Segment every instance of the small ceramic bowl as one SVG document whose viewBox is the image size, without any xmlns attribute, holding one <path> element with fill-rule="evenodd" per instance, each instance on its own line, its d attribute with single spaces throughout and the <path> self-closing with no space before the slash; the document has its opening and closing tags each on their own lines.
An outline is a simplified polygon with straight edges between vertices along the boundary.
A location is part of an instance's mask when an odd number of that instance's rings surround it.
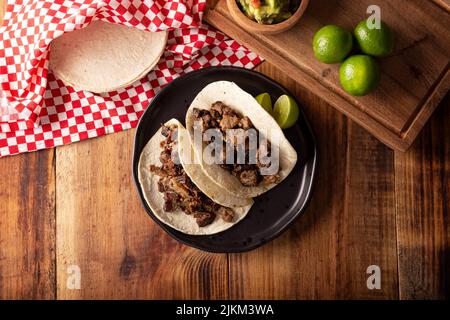
<svg viewBox="0 0 450 320">
<path fill-rule="evenodd" d="M 254 21 L 249 18 L 242 12 L 237 3 L 236 0 L 227 0 L 227 5 L 230 12 L 235 21 L 244 29 L 254 33 L 269 34 L 275 34 L 283 32 L 288 30 L 292 28 L 300 19 L 303 15 L 309 3 L 309 0 L 301 0 L 300 6 L 297 10 L 291 17 L 284 21 L 280 23 L 268 25 L 260 24 Z"/>
</svg>

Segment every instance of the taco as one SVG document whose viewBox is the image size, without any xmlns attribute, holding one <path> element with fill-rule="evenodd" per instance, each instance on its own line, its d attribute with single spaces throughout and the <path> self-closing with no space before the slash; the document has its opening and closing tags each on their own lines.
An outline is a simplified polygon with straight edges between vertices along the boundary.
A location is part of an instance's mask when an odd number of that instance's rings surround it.
<svg viewBox="0 0 450 320">
<path fill-rule="evenodd" d="M 253 203 L 252 199 L 237 197 L 222 187 L 213 182 L 204 172 L 199 164 L 189 162 L 189 156 L 192 152 L 192 147 L 186 130 L 177 120 L 173 119 L 163 125 L 160 129 L 150 140 L 144 148 L 141 154 L 138 167 L 138 177 L 143 191 L 144 197 L 155 216 L 162 222 L 183 233 L 195 235 L 204 235 L 218 233 L 231 227 L 245 217 Z"/>
<path fill-rule="evenodd" d="M 186 125 L 196 158 L 206 174 L 216 183 L 236 196 L 247 198 L 252 198 L 262 194 L 277 185 L 288 176 L 293 169 L 297 161 L 297 153 L 284 135 L 281 129 L 269 113 L 265 111 L 253 97 L 232 82 L 224 81 L 218 81 L 208 85 L 199 93 L 190 106 L 186 115 Z M 217 137 L 205 141 L 205 134 L 209 128 L 221 132 L 224 146 L 220 155 L 214 154 L 209 158 L 204 152 L 209 143 L 217 142 Z M 231 163 L 227 157 L 232 153 L 236 154 L 237 150 L 243 150 L 245 161 L 238 162 L 236 158 Z M 260 137 L 257 144 L 250 145 L 249 141 L 250 131 Z M 277 160 L 276 170 L 264 170 L 271 166 L 273 159 Z M 229 129 L 244 137 L 238 140 L 235 135 L 228 136 Z M 202 139 L 199 144 L 197 137 L 200 130 Z M 250 155 L 255 153 L 254 162 L 250 161 Z M 210 161 L 212 156 L 215 161 Z"/>
</svg>

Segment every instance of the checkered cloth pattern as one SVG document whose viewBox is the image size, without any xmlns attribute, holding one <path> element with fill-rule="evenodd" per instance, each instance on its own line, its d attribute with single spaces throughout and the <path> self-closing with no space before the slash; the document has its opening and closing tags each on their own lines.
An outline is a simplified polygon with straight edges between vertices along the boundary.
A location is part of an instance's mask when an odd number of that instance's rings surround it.
<svg viewBox="0 0 450 320">
<path fill-rule="evenodd" d="M 0 157 L 57 146 L 135 127 L 143 112 L 160 89 L 174 79 L 190 71 L 209 66 L 229 65 L 252 68 L 261 62 L 261 58 L 226 36 L 201 22 L 207 0 L 102 0 L 9 0 L 0 35 Z M 169 31 L 168 43 L 164 55 L 152 72 L 142 79 L 123 89 L 99 95 L 86 91 L 80 91 L 66 85 L 48 70 L 50 41 L 64 33 L 85 27 L 92 21 L 98 19 L 154 32 L 165 30 Z"/>
</svg>

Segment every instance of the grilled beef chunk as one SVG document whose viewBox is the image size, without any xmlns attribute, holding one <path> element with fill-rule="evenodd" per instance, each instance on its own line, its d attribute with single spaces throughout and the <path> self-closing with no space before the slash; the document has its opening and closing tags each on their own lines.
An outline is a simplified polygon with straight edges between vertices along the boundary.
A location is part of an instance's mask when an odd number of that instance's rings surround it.
<svg viewBox="0 0 450 320">
<path fill-rule="evenodd" d="M 219 114 L 220 116 L 227 115 L 235 114 L 233 110 L 220 101 L 216 101 L 211 105 L 211 109 L 209 109 L 215 113 L 213 114 Z"/>
<path fill-rule="evenodd" d="M 202 128 L 202 132 L 204 132 L 209 129 L 213 128 L 217 128 L 219 125 L 217 121 L 217 118 L 212 116 L 210 112 L 211 111 L 200 109 L 194 108 L 193 113 L 196 120 L 200 122 Z"/>
<path fill-rule="evenodd" d="M 226 115 L 235 115 L 235 112 L 229 107 L 222 103 L 221 106 L 222 112 L 224 117 L 225 114 Z"/>
<path fill-rule="evenodd" d="M 213 118 L 211 114 L 208 111 L 208 113 L 202 116 L 203 124 L 203 126 L 204 130 L 212 128 L 216 128 L 218 124 L 215 118 Z"/>
<path fill-rule="evenodd" d="M 239 177 L 240 174 L 244 169 L 242 165 L 236 165 L 231 167 L 231 174 L 236 177 Z"/>
<path fill-rule="evenodd" d="M 216 203 L 209 198 L 203 195 L 202 198 L 202 204 L 204 209 L 209 212 L 214 212 L 218 211 L 221 206 Z"/>
<path fill-rule="evenodd" d="M 161 192 L 162 193 L 166 191 L 166 187 L 165 186 L 163 182 L 162 184 L 161 178 L 158 182 L 158 192 Z"/>
<path fill-rule="evenodd" d="M 234 212 L 229 208 L 224 207 L 220 207 L 218 211 L 218 213 L 224 221 L 228 222 L 232 222 L 234 218 Z"/>
<path fill-rule="evenodd" d="M 189 214 L 189 215 L 194 213 L 202 208 L 202 204 L 200 199 L 195 197 L 191 197 L 187 198 L 184 198 L 184 201 L 181 207 L 182 207 L 185 212 L 185 213 Z"/>
<path fill-rule="evenodd" d="M 243 170 L 239 175 L 239 179 L 241 183 L 245 186 L 257 186 L 259 182 L 258 175 L 258 171 L 256 170 Z"/>
<path fill-rule="evenodd" d="M 240 120 L 236 115 L 228 114 L 224 114 L 222 117 L 222 118 L 219 123 L 220 123 L 220 127 L 224 132 L 224 130 L 233 129 L 237 127 L 240 121 Z"/>
<path fill-rule="evenodd" d="M 167 212 L 173 212 L 180 209 L 185 213 L 193 216 L 199 226 L 203 227 L 212 223 L 216 216 L 216 212 L 225 222 L 232 222 L 234 215 L 233 209 L 223 207 L 215 203 L 198 189 L 186 173 L 181 165 L 174 163 L 174 159 L 177 159 L 177 147 L 176 142 L 177 126 L 163 126 L 161 132 L 166 139 L 162 141 L 160 145 L 162 149 L 160 156 L 161 167 L 150 165 L 150 171 L 159 176 L 157 186 L 159 192 L 163 193 L 164 204 L 163 209 Z M 218 126 L 214 119 L 209 114 L 200 110 L 196 113 L 201 117 L 209 117 L 209 121 Z"/>
<path fill-rule="evenodd" d="M 166 152 L 169 150 L 166 149 L 161 152 L 160 157 L 159 159 L 161 163 L 166 163 L 170 161 L 171 161 L 171 156 L 170 152 Z"/>
<path fill-rule="evenodd" d="M 161 128 L 161 133 L 164 137 L 168 138 L 166 137 L 169 137 L 171 131 L 169 127 L 163 125 Z M 164 140 L 163 142 L 165 142 Z"/>
<path fill-rule="evenodd" d="M 161 177 L 161 178 L 166 177 L 169 175 L 161 168 L 154 165 L 150 165 L 150 171 Z M 161 184 L 162 183 L 162 179 L 160 179 Z"/>
<path fill-rule="evenodd" d="M 182 165 L 177 165 L 173 163 L 172 159 L 171 159 L 167 162 L 163 163 L 162 168 L 169 176 L 174 176 L 179 175 L 182 171 L 183 170 L 181 166 Z"/>
<path fill-rule="evenodd" d="M 239 178 L 240 175 L 243 171 L 248 170 L 254 170 L 253 166 L 252 165 L 244 164 L 237 164 L 235 165 L 232 166 L 231 174 Z"/>
<path fill-rule="evenodd" d="M 210 113 L 212 116 L 213 117 L 217 120 L 220 121 L 222 118 L 222 113 L 214 109 L 212 109 L 211 108 Z"/>
<path fill-rule="evenodd" d="M 210 212 L 197 212 L 195 213 L 194 214 L 194 218 L 196 219 L 196 223 L 201 227 L 207 226 L 213 222 L 215 218 L 215 214 Z"/>
<path fill-rule="evenodd" d="M 193 114 L 195 118 L 200 118 L 204 115 L 208 113 L 208 111 L 203 109 L 194 108 L 193 110 Z"/>
<path fill-rule="evenodd" d="M 179 195 L 183 198 L 188 198 L 191 196 L 189 188 L 186 184 L 181 183 L 176 178 L 171 178 L 169 183 L 169 187 Z"/>
<path fill-rule="evenodd" d="M 247 130 L 254 127 L 250 119 L 246 116 L 241 119 L 240 118 L 239 127 L 245 130 Z"/>
<path fill-rule="evenodd" d="M 220 101 L 216 101 L 218 102 L 213 103 L 211 107 L 211 111 L 215 114 L 217 114 L 221 116 L 223 115 L 223 108 L 226 106 Z"/>
<path fill-rule="evenodd" d="M 262 141 L 256 150 L 254 145 L 250 151 L 248 136 L 255 133 L 247 130 L 255 128 L 251 120 L 246 116 L 242 116 L 220 101 L 212 103 L 210 110 L 194 108 L 193 114 L 197 121 L 201 121 L 202 125 L 202 132 L 212 128 L 222 130 L 224 142 L 222 157 L 223 161 L 219 166 L 228 171 L 239 179 L 242 185 L 247 186 L 256 186 L 260 183 L 271 184 L 279 182 L 280 178 L 278 174 L 267 176 L 261 174 L 260 168 L 270 167 L 269 159 L 271 150 L 270 142 L 267 140 Z M 245 155 L 245 164 L 226 164 L 226 145 L 228 144 L 234 148 L 234 159 L 236 159 L 236 151 L 240 149 L 242 143 L 245 143 L 244 147 Z M 256 152 L 256 164 L 249 164 L 250 152 Z M 237 129 L 232 136 L 226 134 L 227 129 Z"/>
<path fill-rule="evenodd" d="M 186 173 L 184 171 L 183 174 L 180 175 L 175 177 L 175 179 L 178 183 L 189 186 L 190 180 Z"/>
<path fill-rule="evenodd" d="M 164 210 L 167 212 L 172 212 L 176 210 L 179 206 L 179 199 L 178 195 L 174 192 L 168 191 L 170 192 L 164 192 Z"/>
</svg>

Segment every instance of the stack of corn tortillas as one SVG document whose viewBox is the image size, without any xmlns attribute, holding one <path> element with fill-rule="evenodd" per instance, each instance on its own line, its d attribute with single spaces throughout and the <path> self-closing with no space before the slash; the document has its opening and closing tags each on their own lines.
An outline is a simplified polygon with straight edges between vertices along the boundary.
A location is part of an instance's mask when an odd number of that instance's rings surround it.
<svg viewBox="0 0 450 320">
<path fill-rule="evenodd" d="M 143 77 L 156 65 L 164 51 L 167 40 L 167 32 L 150 32 L 115 24 L 99 21 L 94 21 L 88 27 L 65 34 L 52 42 L 50 49 L 50 67 L 57 77 L 67 84 L 79 89 L 86 90 L 98 93 L 113 91 L 131 84 Z"/>
</svg>

